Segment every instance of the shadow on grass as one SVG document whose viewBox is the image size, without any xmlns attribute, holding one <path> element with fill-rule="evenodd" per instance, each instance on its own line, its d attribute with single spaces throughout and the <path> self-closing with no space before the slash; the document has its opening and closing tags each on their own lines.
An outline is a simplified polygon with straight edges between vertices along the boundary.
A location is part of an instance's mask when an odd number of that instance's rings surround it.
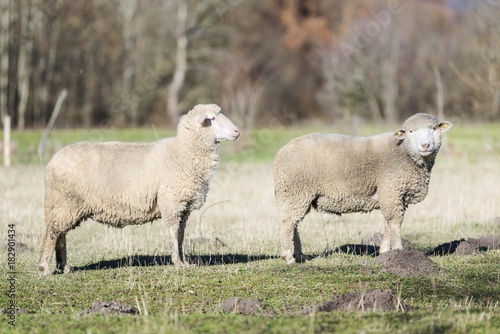
<svg viewBox="0 0 500 334">
<path fill-rule="evenodd" d="M 313 259 L 319 257 L 325 257 L 341 253 L 354 255 L 361 256 L 370 256 L 374 257 L 379 255 L 379 247 L 377 246 L 362 244 L 347 244 L 340 246 L 333 250 L 327 250 L 321 253 L 308 256 L 307 257 L 308 260 Z"/>
<path fill-rule="evenodd" d="M 132 256 L 124 257 L 120 259 L 104 260 L 78 267 L 72 267 L 73 271 L 94 270 L 114 269 L 124 267 L 164 266 L 173 264 L 170 256 L 158 255 L 134 255 Z M 222 255 L 212 255 L 190 256 L 186 256 L 189 263 L 196 266 L 206 266 L 230 264 L 246 263 L 263 260 L 279 258 L 277 256 L 261 255 L 229 254 Z"/>
</svg>

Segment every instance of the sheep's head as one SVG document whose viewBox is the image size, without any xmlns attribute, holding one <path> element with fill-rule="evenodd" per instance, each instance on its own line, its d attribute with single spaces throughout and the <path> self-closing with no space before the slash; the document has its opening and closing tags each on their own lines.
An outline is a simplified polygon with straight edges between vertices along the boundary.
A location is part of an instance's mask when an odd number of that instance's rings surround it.
<svg viewBox="0 0 500 334">
<path fill-rule="evenodd" d="M 198 133 L 202 133 L 204 136 L 209 137 L 216 142 L 227 140 L 233 141 L 237 139 L 240 135 L 239 129 L 234 123 L 221 113 L 221 108 L 215 104 L 199 104 L 192 109 L 181 121 L 181 126 L 194 130 Z"/>
<path fill-rule="evenodd" d="M 408 152 L 412 155 L 419 156 L 423 158 L 434 155 L 437 153 L 441 145 L 441 134 L 452 127 L 452 123 L 445 121 L 440 121 L 432 115 L 421 113 L 419 113 L 412 116 L 405 121 L 402 128 L 396 131 L 393 135 L 399 140 L 403 140 L 403 144 Z"/>
</svg>

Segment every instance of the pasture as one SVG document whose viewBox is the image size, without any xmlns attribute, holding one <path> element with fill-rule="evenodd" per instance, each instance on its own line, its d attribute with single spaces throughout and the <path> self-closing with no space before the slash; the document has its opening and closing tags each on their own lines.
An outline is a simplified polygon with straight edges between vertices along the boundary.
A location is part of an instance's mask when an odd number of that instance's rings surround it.
<svg viewBox="0 0 500 334">
<path fill-rule="evenodd" d="M 7 260 L 8 226 L 15 225 L 15 293 L 16 311 L 15 326 L 9 325 L 9 268 L 6 260 L 1 262 L 0 307 L 4 311 L 0 332 L 5 333 L 263 333 L 332 333 L 494 333 L 500 331 L 500 249 L 476 251 L 471 254 L 428 255 L 436 270 L 432 274 L 403 276 L 385 271 L 372 255 L 356 253 L 357 246 L 367 246 L 375 233 L 382 232 L 384 222 L 380 212 L 334 216 L 311 212 L 300 225 L 303 250 L 311 258 L 307 263 L 288 266 L 279 257 L 279 227 L 274 200 L 272 160 L 277 150 L 290 139 L 301 134 L 317 131 L 342 132 L 342 130 L 311 126 L 286 129 L 280 128 L 255 130 L 247 142 L 251 143 L 237 152 L 231 143 L 222 143 L 222 164 L 212 180 L 206 204 L 189 218 L 185 238 L 185 250 L 193 265 L 179 271 L 170 264 L 170 234 L 160 220 L 150 224 L 113 229 L 89 220 L 68 234 L 68 262 L 76 269 L 72 274 L 43 277 L 38 272 L 41 239 L 45 230 L 43 218 L 43 167 L 50 155 L 64 144 L 82 140 L 116 140 L 147 141 L 173 133 L 152 129 L 128 130 L 58 131 L 53 134 L 46 156 L 36 155 L 36 146 L 41 134 L 35 131 L 13 134 L 17 149 L 14 167 L 0 170 L 0 215 L 2 223 L 1 256 Z M 428 196 L 422 203 L 408 207 L 402 230 L 402 237 L 409 242 L 408 249 L 430 253 L 435 247 L 456 240 L 500 235 L 500 125 L 456 125 L 444 135 L 444 143 L 433 171 Z M 373 289 L 390 290 L 397 303 L 396 309 L 383 312 L 356 302 L 347 310 L 322 311 L 320 304 L 346 293 L 363 293 Z M 232 297 L 259 302 L 246 313 L 243 306 L 235 313 L 218 305 Z M 361 134 L 370 134 L 391 129 L 369 126 L 361 128 Z"/>
</svg>

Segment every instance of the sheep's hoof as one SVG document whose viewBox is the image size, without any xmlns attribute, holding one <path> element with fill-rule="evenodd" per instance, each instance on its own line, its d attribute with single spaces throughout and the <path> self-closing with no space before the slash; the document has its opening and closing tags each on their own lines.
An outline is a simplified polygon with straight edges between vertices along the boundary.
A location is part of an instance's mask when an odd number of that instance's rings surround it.
<svg viewBox="0 0 500 334">
<path fill-rule="evenodd" d="M 295 259 L 297 263 L 301 263 L 306 262 L 307 259 L 305 255 L 301 253 L 300 255 L 296 256 L 295 255 Z"/>
<path fill-rule="evenodd" d="M 63 266 L 59 265 L 56 266 L 56 274 L 67 274 L 73 272 L 72 267 L 66 264 L 66 265 Z"/>
<path fill-rule="evenodd" d="M 287 264 L 290 265 L 296 263 L 296 261 L 295 257 L 291 254 L 287 252 L 287 253 L 281 255 L 281 258 L 286 261 Z"/>
<path fill-rule="evenodd" d="M 178 263 L 174 263 L 174 266 L 178 269 L 182 269 L 187 268 L 191 265 L 189 263 L 185 262 L 176 262 Z"/>
</svg>

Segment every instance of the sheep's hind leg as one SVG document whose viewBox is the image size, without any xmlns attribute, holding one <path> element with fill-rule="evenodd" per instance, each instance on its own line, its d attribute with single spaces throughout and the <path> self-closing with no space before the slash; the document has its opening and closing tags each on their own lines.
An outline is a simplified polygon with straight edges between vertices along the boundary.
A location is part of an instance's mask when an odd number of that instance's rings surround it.
<svg viewBox="0 0 500 334">
<path fill-rule="evenodd" d="M 294 231 L 294 240 L 293 238 L 294 246 L 294 255 L 296 262 L 302 263 L 300 262 L 305 262 L 305 256 L 302 252 L 301 242 L 298 230 L 298 224 L 296 224 Z"/>
<path fill-rule="evenodd" d="M 298 230 L 298 226 L 299 222 L 292 220 L 285 219 L 287 220 L 283 220 L 281 230 L 281 258 L 285 260 L 288 264 L 292 264 L 298 262 L 302 262 L 306 259 L 302 252 L 301 242 Z"/>
<path fill-rule="evenodd" d="M 71 272 L 71 268 L 67 263 L 66 239 L 66 232 L 62 232 L 58 237 L 56 241 L 55 247 L 56 257 L 56 270 L 64 273 L 68 273 Z"/>
<path fill-rule="evenodd" d="M 56 242 L 58 235 L 55 231 L 53 231 L 51 227 L 47 226 L 46 232 L 43 240 L 41 256 L 39 262 L 39 269 L 44 275 L 48 275 L 53 274 L 49 267 L 50 262 L 56 246 Z"/>
</svg>

